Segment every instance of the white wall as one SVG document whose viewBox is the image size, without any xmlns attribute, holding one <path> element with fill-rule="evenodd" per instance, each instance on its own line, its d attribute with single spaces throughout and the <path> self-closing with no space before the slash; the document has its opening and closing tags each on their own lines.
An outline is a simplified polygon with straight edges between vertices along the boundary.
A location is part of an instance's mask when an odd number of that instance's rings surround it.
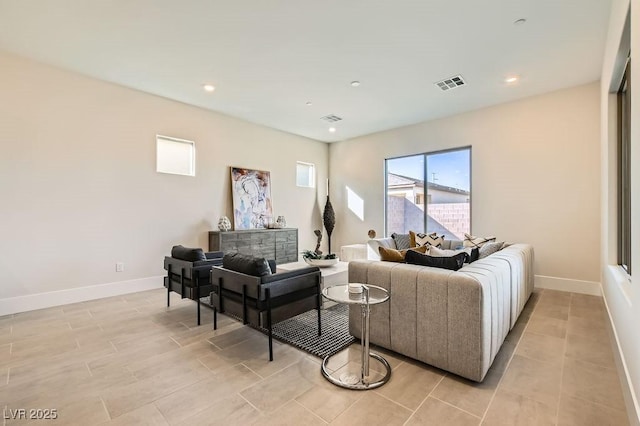
<svg viewBox="0 0 640 426">
<path fill-rule="evenodd" d="M 601 155 L 602 177 L 602 239 L 601 251 L 603 292 L 614 331 L 622 362 L 625 396 L 632 424 L 640 424 L 640 341 L 638 331 L 640 320 L 640 248 L 640 198 L 636 196 L 640 187 L 640 170 L 637 166 L 640 162 L 640 87 L 640 6 L 640 0 L 613 0 L 601 82 Z M 631 157 L 632 171 L 632 277 L 628 277 L 617 264 L 617 163 L 616 102 L 615 92 L 618 88 L 627 48 L 621 40 L 630 4 L 631 6 L 631 47 L 632 55 L 631 76 L 632 86 L 631 99 L 632 117 L 631 140 L 632 148 Z"/>
<path fill-rule="evenodd" d="M 175 244 L 208 248 L 207 232 L 216 228 L 220 215 L 232 217 L 229 166 L 239 166 L 271 171 L 274 215 L 285 215 L 289 226 L 299 228 L 299 249 L 316 247 L 312 230 L 322 226 L 317 190 L 296 187 L 296 160 L 315 163 L 319 182 L 327 178 L 328 149 L 326 144 L 251 124 L 209 111 L 100 81 L 0 52 L 0 236 L 0 301 L 14 297 L 163 275 L 163 258 Z M 195 178 L 156 173 L 155 134 L 177 137 L 196 141 L 197 161 Z M 115 262 L 125 262 L 125 272 L 115 273 Z M 324 185 L 320 185 L 323 200 L 326 192 Z"/>
<path fill-rule="evenodd" d="M 332 195 L 337 212 L 336 229 L 338 244 L 351 244 L 366 241 L 368 229 L 374 228 L 380 236 L 384 233 L 384 158 L 472 145 L 472 233 L 481 236 L 495 235 L 501 240 L 530 243 L 535 247 L 537 284 L 570 290 L 599 291 L 600 263 L 598 252 L 600 236 L 599 84 L 594 83 L 446 118 L 397 129 L 330 145 L 330 168 Z M 345 185 L 364 198 L 364 221 L 359 220 L 345 205 L 344 192 Z"/>
</svg>

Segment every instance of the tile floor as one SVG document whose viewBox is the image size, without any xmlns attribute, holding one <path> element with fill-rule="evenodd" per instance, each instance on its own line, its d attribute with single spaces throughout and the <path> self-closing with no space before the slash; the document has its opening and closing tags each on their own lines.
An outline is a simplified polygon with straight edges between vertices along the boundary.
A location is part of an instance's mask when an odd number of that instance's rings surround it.
<svg viewBox="0 0 640 426">
<path fill-rule="evenodd" d="M 47 409 L 57 409 L 57 424 L 170 425 L 302 425 L 530 425 L 628 425 L 618 377 L 614 364 L 602 300 L 596 297 L 538 289 L 504 344 L 483 384 L 477 384 L 383 350 L 393 369 L 391 381 L 384 386 L 372 391 L 349 391 L 330 385 L 320 374 L 320 359 L 283 344 L 275 343 L 275 362 L 267 362 L 267 337 L 224 316 L 219 316 L 219 330 L 212 331 L 210 310 L 203 308 L 203 325 L 196 327 L 194 302 L 172 295 L 172 308 L 165 308 L 166 294 L 162 289 L 47 309 L 0 318 L 0 398 L 4 424 L 22 424 L 30 421 L 11 419 L 18 409 Z M 337 373 L 358 366 L 359 347 L 354 345 L 333 358 L 329 367 Z M 30 420 L 41 425 L 52 423 L 44 420 Z"/>
</svg>

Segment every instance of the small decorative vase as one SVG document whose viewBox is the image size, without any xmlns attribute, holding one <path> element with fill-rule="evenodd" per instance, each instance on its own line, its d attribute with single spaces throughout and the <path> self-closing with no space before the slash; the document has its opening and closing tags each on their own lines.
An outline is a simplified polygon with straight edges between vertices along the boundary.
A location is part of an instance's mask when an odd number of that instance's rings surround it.
<svg viewBox="0 0 640 426">
<path fill-rule="evenodd" d="M 277 221 L 276 220 L 277 225 L 281 228 L 286 228 L 286 221 L 284 216 L 278 216 Z"/>
<path fill-rule="evenodd" d="M 224 216 L 223 216 L 219 219 L 218 223 L 218 227 L 220 231 L 227 231 L 231 230 L 231 223 L 228 217 Z"/>
</svg>

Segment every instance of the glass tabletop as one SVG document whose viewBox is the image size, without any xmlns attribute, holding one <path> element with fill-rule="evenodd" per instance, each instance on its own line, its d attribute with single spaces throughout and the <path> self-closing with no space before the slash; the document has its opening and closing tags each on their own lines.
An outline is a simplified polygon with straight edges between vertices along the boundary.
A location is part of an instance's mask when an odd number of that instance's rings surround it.
<svg viewBox="0 0 640 426">
<path fill-rule="evenodd" d="M 366 304 L 364 288 L 361 293 L 355 293 L 349 292 L 349 285 L 345 284 L 325 288 L 321 291 L 324 297 L 335 302 L 347 304 L 357 304 L 361 305 Z M 353 283 L 349 283 L 353 286 L 355 284 L 369 288 L 369 304 L 372 305 L 382 303 L 389 299 L 389 294 L 387 290 L 381 287 L 365 284 Z"/>
</svg>

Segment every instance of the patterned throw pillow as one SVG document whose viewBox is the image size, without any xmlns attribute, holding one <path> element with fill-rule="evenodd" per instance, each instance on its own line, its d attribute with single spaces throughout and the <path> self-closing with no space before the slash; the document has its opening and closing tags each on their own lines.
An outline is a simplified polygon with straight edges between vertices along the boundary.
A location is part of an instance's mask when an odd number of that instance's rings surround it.
<svg viewBox="0 0 640 426">
<path fill-rule="evenodd" d="M 427 251 L 427 247 L 421 247 L 410 249 L 400 250 L 396 250 L 379 246 L 379 251 L 380 257 L 382 261 L 397 262 L 405 262 L 406 253 L 411 250 L 412 251 L 416 251 L 421 253 L 425 253 Z"/>
<path fill-rule="evenodd" d="M 408 234 L 401 234 L 393 233 L 391 236 L 393 239 L 396 245 L 396 249 L 399 250 L 405 250 L 410 248 L 411 247 L 410 242 L 410 235 Z"/>
<path fill-rule="evenodd" d="M 410 239 L 411 247 L 418 247 L 427 245 L 437 247 L 439 247 L 444 241 L 445 235 L 438 236 L 435 232 L 430 234 L 416 233 L 410 230 Z"/>
<path fill-rule="evenodd" d="M 496 237 L 479 237 L 470 235 L 466 233 L 464 235 L 465 237 L 463 243 L 463 247 L 473 247 L 480 248 L 485 244 L 489 242 L 495 242 Z"/>
<path fill-rule="evenodd" d="M 502 249 L 504 245 L 504 242 L 492 242 L 484 244 L 483 245 L 479 250 L 479 259 L 485 258 L 486 257 Z"/>
</svg>

